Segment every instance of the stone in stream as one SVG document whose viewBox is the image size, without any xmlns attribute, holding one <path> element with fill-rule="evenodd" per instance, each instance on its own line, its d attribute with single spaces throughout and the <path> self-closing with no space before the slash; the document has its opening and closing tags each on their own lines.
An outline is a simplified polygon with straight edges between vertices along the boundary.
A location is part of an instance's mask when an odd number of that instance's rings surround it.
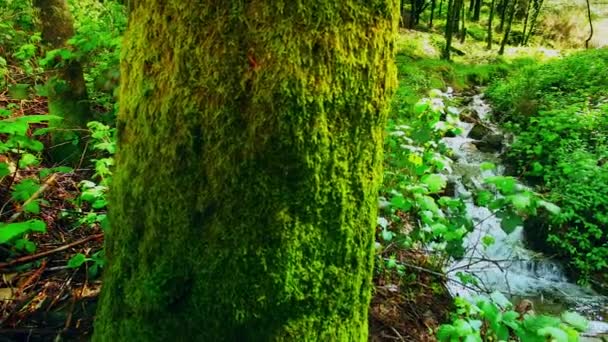
<svg viewBox="0 0 608 342">
<path fill-rule="evenodd" d="M 492 132 L 491 128 L 490 128 L 485 125 L 480 123 L 476 123 L 469 133 L 467 137 L 470 138 L 477 140 L 481 140 L 482 139 L 486 136 L 492 133 Z"/>
<path fill-rule="evenodd" d="M 502 149 L 504 137 L 502 134 L 486 134 L 481 140 L 474 143 L 478 150 L 489 153 L 498 152 Z"/>
<path fill-rule="evenodd" d="M 469 108 L 464 108 L 460 114 L 460 120 L 463 122 L 471 123 L 475 124 L 480 122 L 480 119 L 479 115 L 475 109 Z"/>
</svg>

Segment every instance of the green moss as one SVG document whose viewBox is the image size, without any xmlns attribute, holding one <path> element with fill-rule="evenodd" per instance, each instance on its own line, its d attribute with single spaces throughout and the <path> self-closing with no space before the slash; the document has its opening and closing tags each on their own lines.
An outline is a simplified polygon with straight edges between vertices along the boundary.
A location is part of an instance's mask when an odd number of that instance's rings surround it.
<svg viewBox="0 0 608 342">
<path fill-rule="evenodd" d="M 162 341 L 166 340 L 235 341 L 278 340 L 363 341 L 367 340 L 367 309 L 370 299 L 377 189 L 381 178 L 383 131 L 395 73 L 392 60 L 397 8 L 394 0 L 376 0 L 367 2 L 322 0 L 281 2 L 171 1 L 139 1 L 132 13 L 123 48 L 119 125 L 119 148 L 111 205 L 112 230 L 107 234 L 106 253 L 108 260 L 94 340 L 99 341 Z"/>
</svg>

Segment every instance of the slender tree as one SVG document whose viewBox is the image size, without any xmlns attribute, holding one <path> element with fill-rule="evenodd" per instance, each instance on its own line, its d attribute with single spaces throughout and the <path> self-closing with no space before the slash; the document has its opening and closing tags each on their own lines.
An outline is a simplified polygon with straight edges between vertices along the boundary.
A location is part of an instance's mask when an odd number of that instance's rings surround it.
<svg viewBox="0 0 608 342">
<path fill-rule="evenodd" d="M 483 2 L 483 0 L 475 0 L 474 10 L 473 12 L 472 21 L 477 22 L 480 20 L 481 9 Z"/>
<path fill-rule="evenodd" d="M 544 0 L 532 0 L 533 4 L 533 14 L 530 20 L 529 28 L 527 34 L 524 35 L 524 45 L 527 45 L 529 40 L 533 35 L 536 27 L 537 19 L 539 16 L 543 3 Z"/>
<path fill-rule="evenodd" d="M 517 1 L 515 0 L 511 0 L 508 12 L 508 17 L 507 26 L 504 32 L 504 34 L 499 51 L 499 55 L 503 55 L 504 53 L 505 47 L 508 41 L 510 34 L 515 14 L 516 7 Z"/>
<path fill-rule="evenodd" d="M 436 0 L 431 0 L 430 18 L 429 21 L 429 28 L 432 28 L 433 26 L 433 21 L 435 12 L 436 4 Z"/>
<path fill-rule="evenodd" d="M 86 123 L 92 119 L 88 99 L 85 80 L 83 74 L 83 68 L 79 61 L 74 59 L 63 59 L 59 58 L 53 60 L 54 64 L 49 66 L 51 74 L 47 84 L 49 110 L 50 114 L 61 118 L 61 120 L 51 120 L 50 124 L 53 147 L 51 153 L 54 160 L 58 162 L 67 161 L 75 162 L 80 159 L 80 155 L 82 151 L 81 129 L 86 128 Z M 42 38 L 45 50 L 49 51 L 68 48 L 68 40 L 73 37 L 74 33 L 73 19 L 65 0 L 35 0 L 33 4 L 37 10 L 42 33 Z"/>
<path fill-rule="evenodd" d="M 488 26 L 487 33 L 488 31 L 487 38 L 487 49 L 490 50 L 492 49 L 493 37 L 493 23 L 495 4 L 495 0 L 491 0 L 489 17 L 488 22 Z"/>
<path fill-rule="evenodd" d="M 459 31 L 460 37 L 460 42 L 463 43 L 465 42 L 466 37 L 467 33 L 466 24 L 466 14 L 465 9 L 463 4 L 461 11 L 461 25 L 462 25 Z"/>
<path fill-rule="evenodd" d="M 123 43 L 117 163 L 110 209 L 111 229 L 106 233 L 106 268 L 93 341 L 367 341 L 368 307 L 370 298 L 378 185 L 381 178 L 384 127 L 392 93 L 396 81 L 393 54 L 398 8 L 397 0 L 312 0 L 304 2 L 199 0 L 137 0 Z"/>
<path fill-rule="evenodd" d="M 509 7 L 509 3 L 512 1 L 518 1 L 516 0 L 502 0 L 499 7 L 500 7 L 501 12 L 500 17 L 500 22 L 498 30 L 498 32 L 503 32 L 504 30 L 504 26 L 506 18 L 507 12 L 507 8 Z"/>
<path fill-rule="evenodd" d="M 527 2 L 526 9 L 524 15 L 524 21 L 522 33 L 522 37 L 520 42 L 520 46 L 525 44 L 525 40 L 530 14 L 533 1 L 532 0 L 528 0 Z"/>
<path fill-rule="evenodd" d="M 589 42 L 592 40 L 594 32 L 592 17 L 591 9 L 590 0 L 586 0 L 587 10 L 589 24 L 590 28 L 590 32 L 588 37 L 585 42 L 585 48 L 588 49 L 589 47 Z"/>
<path fill-rule="evenodd" d="M 451 46 L 453 35 L 454 29 L 453 31 L 454 25 L 453 26 L 454 17 L 454 2 L 459 0 L 448 0 L 447 17 L 445 27 L 445 33 L 446 45 L 442 55 L 442 59 L 450 60 Z"/>
</svg>

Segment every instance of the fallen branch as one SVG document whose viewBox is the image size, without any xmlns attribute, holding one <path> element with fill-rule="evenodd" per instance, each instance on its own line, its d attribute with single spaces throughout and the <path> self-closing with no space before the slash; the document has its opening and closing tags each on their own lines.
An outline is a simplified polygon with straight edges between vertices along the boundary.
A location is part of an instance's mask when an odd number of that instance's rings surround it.
<svg viewBox="0 0 608 342">
<path fill-rule="evenodd" d="M 21 207 L 21 208 L 22 209 L 15 213 L 8 219 L 7 223 L 10 223 L 14 221 L 19 218 L 23 211 L 23 208 L 27 206 L 30 203 L 37 199 L 47 188 L 54 182 L 57 177 L 57 173 L 53 173 L 45 182 L 29 199 L 25 201 Z"/>
<path fill-rule="evenodd" d="M 92 235 L 80 240 L 59 247 L 54 249 L 35 254 L 22 257 L 8 262 L 0 263 L 0 269 L 16 265 L 33 261 L 58 252 L 62 251 L 87 242 L 89 241 L 98 239 L 103 237 L 103 232 L 98 234 Z"/>
</svg>

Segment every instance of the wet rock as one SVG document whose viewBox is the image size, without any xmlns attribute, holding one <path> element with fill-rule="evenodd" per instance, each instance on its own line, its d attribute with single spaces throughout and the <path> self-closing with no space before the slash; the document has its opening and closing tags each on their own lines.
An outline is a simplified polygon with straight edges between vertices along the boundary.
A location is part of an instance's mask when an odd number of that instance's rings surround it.
<svg viewBox="0 0 608 342">
<path fill-rule="evenodd" d="M 474 143 L 478 150 L 489 153 L 499 152 L 502 149 L 504 136 L 500 134 L 488 134 L 483 137 L 480 141 Z"/>
<path fill-rule="evenodd" d="M 450 130 L 445 132 L 444 137 L 451 138 L 456 137 L 456 135 L 454 131 Z"/>
<path fill-rule="evenodd" d="M 453 197 L 457 196 L 456 195 L 456 183 L 452 180 L 448 180 L 448 181 L 444 190 L 444 196 Z"/>
<path fill-rule="evenodd" d="M 460 120 L 464 122 L 471 123 L 475 124 L 480 122 L 480 118 L 479 115 L 476 110 L 475 110 L 471 108 L 465 108 L 460 114 Z"/>
<path fill-rule="evenodd" d="M 468 135 L 468 137 L 476 140 L 480 140 L 484 138 L 486 136 L 492 133 L 492 130 L 488 127 L 480 123 L 476 123 L 474 127 L 471 130 Z"/>
</svg>

